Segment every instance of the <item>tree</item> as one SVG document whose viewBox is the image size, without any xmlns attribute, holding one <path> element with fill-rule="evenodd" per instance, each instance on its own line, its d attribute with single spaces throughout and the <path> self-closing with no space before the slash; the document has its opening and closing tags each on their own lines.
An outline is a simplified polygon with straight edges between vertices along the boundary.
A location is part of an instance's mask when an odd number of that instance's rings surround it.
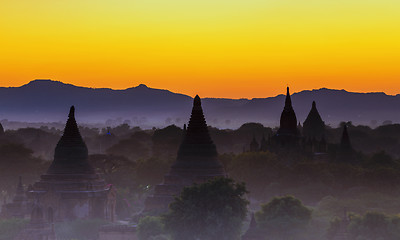
<svg viewBox="0 0 400 240">
<path fill-rule="evenodd" d="M 157 236 L 164 234 L 164 225 L 161 217 L 149 216 L 143 217 L 145 218 L 140 219 L 138 226 L 138 238 L 141 240 L 147 240 L 152 239 Z"/>
<path fill-rule="evenodd" d="M 301 239 L 301 235 L 300 232 L 304 231 L 307 225 L 311 219 L 311 215 L 312 211 L 303 205 L 301 201 L 291 196 L 285 196 L 281 197 L 276 197 L 272 199 L 269 203 L 261 205 L 261 210 L 258 212 L 256 212 L 256 218 L 260 228 L 273 239 Z"/>
<path fill-rule="evenodd" d="M 397 216 L 393 217 L 388 216 L 382 213 L 374 212 L 367 212 L 363 217 L 357 216 L 351 219 L 349 228 L 352 239 L 357 239 L 376 240 L 380 239 L 385 240 L 392 240 L 399 239 L 400 233 L 400 228 L 399 219 Z"/>
<path fill-rule="evenodd" d="M 224 178 L 217 178 L 205 183 L 184 188 L 180 196 L 176 198 L 174 202 L 169 205 L 170 211 L 164 217 L 164 222 L 167 230 L 175 240 L 195 240 L 199 239 L 210 240 L 230 240 L 239 239 L 242 223 L 246 216 L 248 202 L 244 196 L 247 192 L 244 183 L 235 183 L 232 179 Z"/>
</svg>

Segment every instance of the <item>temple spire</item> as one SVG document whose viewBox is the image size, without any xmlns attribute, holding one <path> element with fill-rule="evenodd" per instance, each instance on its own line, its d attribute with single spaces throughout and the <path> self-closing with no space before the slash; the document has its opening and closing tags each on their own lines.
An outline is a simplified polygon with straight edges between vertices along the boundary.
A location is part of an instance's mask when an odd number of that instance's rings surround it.
<svg viewBox="0 0 400 240">
<path fill-rule="evenodd" d="M 284 108 L 288 110 L 291 109 L 292 109 L 292 105 L 291 98 L 289 90 L 289 87 L 287 87 L 287 90 L 285 102 L 285 106 Z"/>
<path fill-rule="evenodd" d="M 59 173 L 67 174 L 86 173 L 91 173 L 95 170 L 91 167 L 88 162 L 88 151 L 87 147 L 80 134 L 78 126 L 75 119 L 75 107 L 71 106 L 68 116 L 68 119 L 64 131 L 63 135 L 59 141 L 55 149 L 54 160 L 47 172 L 52 174 Z"/>
<path fill-rule="evenodd" d="M 209 134 L 208 127 L 202 110 L 201 101 L 200 97 L 197 94 L 193 101 L 193 106 L 191 116 L 184 135 L 183 141 L 179 149 L 177 159 L 177 163 L 173 166 L 179 166 L 183 162 L 191 161 L 192 157 L 204 156 L 206 160 L 207 159 L 213 162 L 213 165 L 217 165 L 219 164 L 216 159 L 218 154 L 217 153 L 216 147 L 211 138 Z"/>
<path fill-rule="evenodd" d="M 352 148 L 350 140 L 348 133 L 347 126 L 345 123 L 344 125 L 341 139 L 340 146 L 342 150 L 351 150 Z"/>
<path fill-rule="evenodd" d="M 72 106 L 71 105 L 70 110 L 68 117 L 71 118 L 75 119 L 75 108 L 76 107 Z"/>
<path fill-rule="evenodd" d="M 1 123 L 0 124 L 0 135 L 4 134 L 4 129 Z"/>
<path fill-rule="evenodd" d="M 201 100 L 199 96 L 197 94 L 193 102 L 193 106 L 190 120 L 186 130 L 185 142 L 187 143 L 194 144 L 208 144 L 212 143 L 212 141 L 209 135 L 208 129 L 203 112 L 201 104 Z"/>
<path fill-rule="evenodd" d="M 278 131 L 278 135 L 294 136 L 298 136 L 297 121 L 296 115 L 292 106 L 291 98 L 289 90 L 289 87 L 287 87 L 287 91 L 284 109 L 283 109 L 280 120 L 280 127 Z"/>
</svg>

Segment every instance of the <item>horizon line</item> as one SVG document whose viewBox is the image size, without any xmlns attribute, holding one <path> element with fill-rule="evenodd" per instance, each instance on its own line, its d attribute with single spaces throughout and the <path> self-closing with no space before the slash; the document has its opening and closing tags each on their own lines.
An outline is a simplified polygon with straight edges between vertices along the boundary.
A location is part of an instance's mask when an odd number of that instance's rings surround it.
<svg viewBox="0 0 400 240">
<path fill-rule="evenodd" d="M 139 83 L 138 85 L 124 88 L 99 87 L 94 87 L 82 85 L 75 84 L 58 80 L 48 79 L 43 78 L 39 78 L 30 81 L 24 84 L 17 86 L 0 86 L 0 88 L 18 88 L 23 87 L 31 83 L 36 82 L 46 82 L 44 81 L 60 83 L 66 85 L 70 85 L 76 87 L 86 88 L 98 90 L 104 89 L 116 91 L 122 91 L 134 88 L 143 87 L 150 89 L 167 91 L 175 94 L 179 94 L 187 96 L 191 98 L 194 98 L 196 94 L 193 96 L 185 93 L 170 91 L 172 90 L 161 88 L 156 88 L 150 87 L 144 83 Z M 388 96 L 396 96 L 400 94 L 400 93 L 394 94 L 388 94 L 382 91 L 360 92 L 355 91 L 351 91 L 344 89 L 339 89 L 324 87 L 318 87 L 320 88 L 307 89 L 303 89 L 299 91 L 290 93 L 291 96 L 305 91 L 316 91 L 325 89 L 329 90 L 338 91 L 344 91 L 349 93 L 362 94 L 384 94 Z M 282 93 L 273 96 L 259 97 L 253 97 L 249 98 L 245 97 L 236 98 L 222 97 L 210 97 L 208 96 L 200 98 L 204 99 L 221 99 L 244 100 L 263 99 L 277 97 L 282 95 L 286 95 L 286 86 L 290 89 L 290 85 L 284 84 L 285 86 L 283 89 Z"/>
</svg>

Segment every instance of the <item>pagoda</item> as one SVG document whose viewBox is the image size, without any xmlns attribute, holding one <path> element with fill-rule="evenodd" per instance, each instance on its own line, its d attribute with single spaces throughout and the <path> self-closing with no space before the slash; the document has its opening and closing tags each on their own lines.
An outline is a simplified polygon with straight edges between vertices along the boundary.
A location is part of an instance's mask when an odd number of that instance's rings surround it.
<svg viewBox="0 0 400 240">
<path fill-rule="evenodd" d="M 16 236 L 15 240 L 57 240 L 54 229 L 54 225 L 53 223 L 49 223 L 44 219 L 44 215 L 42 207 L 37 204 L 36 203 L 33 207 L 30 219 L 30 221 L 20 233 Z"/>
<path fill-rule="evenodd" d="M 312 103 L 312 107 L 306 119 L 303 124 L 303 136 L 308 139 L 312 139 L 321 140 L 323 137 L 325 130 L 325 124 L 320 115 L 316 107 L 316 103 L 314 100 Z"/>
<path fill-rule="evenodd" d="M 24 215 L 29 215 L 29 204 L 28 204 L 24 188 L 22 183 L 22 179 L 20 175 L 19 179 L 14 197 L 13 196 L 12 202 L 8 203 L 5 203 L 2 208 L 1 216 L 9 218 L 23 218 L 26 216 Z"/>
<path fill-rule="evenodd" d="M 164 176 L 164 183 L 155 186 L 154 194 L 146 199 L 145 206 L 145 211 L 158 210 L 166 210 L 168 206 L 181 191 L 185 186 L 189 186 L 195 183 L 202 183 L 216 177 L 225 177 L 226 173 L 222 165 L 217 159 L 218 155 L 216 147 L 209 134 L 207 125 L 204 116 L 201 104 L 201 100 L 199 96 L 195 96 L 190 120 L 187 128 L 184 132 L 183 139 L 178 151 L 175 163 L 172 165 L 168 174 Z"/>
<path fill-rule="evenodd" d="M 289 91 L 289 87 L 287 87 L 287 91 L 286 95 L 284 108 L 281 114 L 280 121 L 280 126 L 276 134 L 273 138 L 274 143 L 278 148 L 285 147 L 283 148 L 292 147 L 298 145 L 299 137 L 299 131 L 297 127 L 297 120 L 296 115 L 292 106 L 291 97 Z"/>
<path fill-rule="evenodd" d="M 354 162 L 356 159 L 355 150 L 354 150 L 350 141 L 350 139 L 347 128 L 347 127 L 346 123 L 343 127 L 343 130 L 340 143 L 338 149 L 337 154 L 336 156 L 337 160 L 341 161 L 350 162 Z"/>
<path fill-rule="evenodd" d="M 113 193 L 114 190 L 111 185 L 106 185 L 105 181 L 95 171 L 88 161 L 88 149 L 80 134 L 74 115 L 75 109 L 73 105 L 70 110 L 64 132 L 55 149 L 54 159 L 52 163 L 45 174 L 40 177 L 40 181 L 35 183 L 29 193 L 31 200 L 39 203 L 43 208 L 43 213 L 48 222 L 69 220 L 72 219 L 79 219 L 98 218 L 113 221 L 114 217 L 115 199 L 111 199 L 116 196 Z"/>
</svg>

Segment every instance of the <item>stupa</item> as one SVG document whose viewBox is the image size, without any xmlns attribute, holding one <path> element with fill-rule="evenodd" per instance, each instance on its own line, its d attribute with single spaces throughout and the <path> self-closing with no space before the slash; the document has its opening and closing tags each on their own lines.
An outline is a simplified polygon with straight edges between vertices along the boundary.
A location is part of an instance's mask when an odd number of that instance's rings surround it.
<svg viewBox="0 0 400 240">
<path fill-rule="evenodd" d="M 185 186 L 189 186 L 195 183 L 202 183 L 216 177 L 225 177 L 226 173 L 222 165 L 217 159 L 218 155 L 216 147 L 209 134 L 207 125 L 204 116 L 201 104 L 201 100 L 199 96 L 195 96 L 190 120 L 187 128 L 184 132 L 183 140 L 179 148 L 175 163 L 172 165 L 168 174 L 164 176 L 164 182 L 155 187 L 154 194 L 146 199 L 145 211 L 158 210 L 166 210 L 169 204 L 174 200 L 174 196 L 179 195 L 181 191 Z"/>
<path fill-rule="evenodd" d="M 75 108 L 72 106 L 69 113 L 68 120 L 65 127 L 64 132 L 55 149 L 54 159 L 47 172 L 40 177 L 40 181 L 36 182 L 28 193 L 32 201 L 39 202 L 43 209 L 43 214 L 48 222 L 76 219 L 98 218 L 113 221 L 114 217 L 115 199 L 114 191 L 111 185 L 107 185 L 102 177 L 96 173 L 88 161 L 88 149 L 80 134 L 75 118 Z"/>
</svg>

